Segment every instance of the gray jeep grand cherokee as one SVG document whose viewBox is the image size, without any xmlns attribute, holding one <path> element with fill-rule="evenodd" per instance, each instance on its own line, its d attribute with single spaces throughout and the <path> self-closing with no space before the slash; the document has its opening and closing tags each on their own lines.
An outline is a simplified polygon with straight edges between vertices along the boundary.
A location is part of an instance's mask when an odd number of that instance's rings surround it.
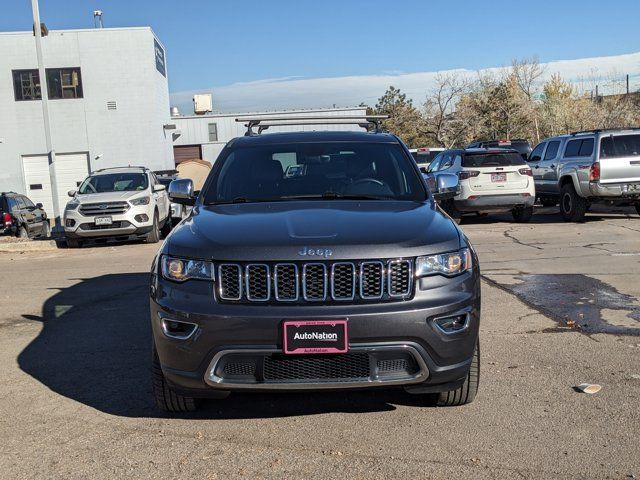
<svg viewBox="0 0 640 480">
<path fill-rule="evenodd" d="M 456 177 L 438 179 L 440 190 L 431 194 L 407 147 L 394 135 L 377 132 L 316 132 L 253 134 L 232 140 L 221 153 L 202 190 L 196 195 L 189 180 L 174 180 L 169 189 L 172 201 L 194 205 L 193 211 L 167 238 L 152 265 L 150 304 L 153 339 L 153 375 L 155 396 L 160 409 L 175 412 L 195 410 L 199 398 L 222 398 L 230 392 L 267 390 L 336 389 L 382 387 L 401 387 L 412 393 L 425 394 L 436 405 L 463 405 L 475 399 L 479 378 L 480 283 L 477 256 L 461 230 L 436 204 L 433 194 L 455 194 Z"/>
</svg>

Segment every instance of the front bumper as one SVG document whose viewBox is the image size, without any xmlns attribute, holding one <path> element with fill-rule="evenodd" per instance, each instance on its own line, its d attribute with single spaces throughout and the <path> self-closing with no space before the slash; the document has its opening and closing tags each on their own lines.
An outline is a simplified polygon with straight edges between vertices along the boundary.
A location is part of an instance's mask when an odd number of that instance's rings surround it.
<svg viewBox="0 0 640 480">
<path fill-rule="evenodd" d="M 535 202 L 535 195 L 530 195 L 524 196 L 521 194 L 501 194 L 497 195 L 479 195 L 466 199 L 454 199 L 454 203 L 457 209 L 461 211 L 501 211 L 510 210 L 516 207 L 532 207 Z"/>
<path fill-rule="evenodd" d="M 66 238 L 78 238 L 82 239 L 93 238 L 103 238 L 141 236 L 151 231 L 153 226 L 153 209 L 150 213 L 148 206 L 131 206 L 125 213 L 108 215 L 112 218 L 112 225 L 104 225 L 96 226 L 95 221 L 96 215 L 84 215 L 78 210 L 65 210 L 64 216 L 65 234 Z M 146 215 L 146 220 L 140 222 L 140 215 Z"/>
<path fill-rule="evenodd" d="M 470 272 L 450 279 L 437 276 L 417 280 L 414 298 L 406 301 L 350 305 L 256 305 L 215 303 L 212 283 L 191 281 L 178 285 L 153 275 L 150 308 L 154 341 L 164 375 L 173 388 L 190 396 L 203 397 L 217 390 L 266 390 L 334 389 L 402 386 L 420 389 L 460 382 L 467 374 L 477 341 L 480 317 L 480 289 L 478 268 Z M 283 321 L 301 319 L 325 320 L 347 319 L 349 327 L 349 353 L 335 355 L 283 355 Z M 305 374 L 291 377 L 265 374 L 267 364 L 306 356 L 312 363 L 319 359 L 344 358 L 350 354 L 367 355 L 364 372 L 351 377 L 317 379 Z M 461 313 L 468 314 L 469 321 L 464 329 L 452 334 L 444 334 L 434 323 L 434 319 Z M 167 336 L 162 324 L 168 318 L 196 325 L 194 332 L 183 340 Z M 224 367 L 231 360 L 235 361 L 231 376 Z M 379 365 L 395 365 L 390 370 Z"/>
</svg>

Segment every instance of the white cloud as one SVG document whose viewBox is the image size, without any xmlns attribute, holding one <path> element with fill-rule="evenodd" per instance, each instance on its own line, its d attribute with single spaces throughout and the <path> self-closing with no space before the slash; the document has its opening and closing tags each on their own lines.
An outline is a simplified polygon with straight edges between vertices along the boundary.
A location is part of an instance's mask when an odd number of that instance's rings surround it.
<svg viewBox="0 0 640 480">
<path fill-rule="evenodd" d="M 399 88 L 418 105 L 422 103 L 427 93 L 434 85 L 434 79 L 438 73 L 455 73 L 475 75 L 474 71 L 462 69 L 439 72 L 398 73 L 389 73 L 378 75 L 318 78 L 287 77 L 239 83 L 202 90 L 171 93 L 172 105 L 177 105 L 184 114 L 192 112 L 192 97 L 194 93 L 213 93 L 215 110 L 221 112 L 240 112 L 302 108 L 315 108 L 337 106 L 353 106 L 363 102 L 372 106 L 390 85 Z M 632 88 L 636 89 L 640 88 L 640 52 L 632 54 L 550 62 L 545 64 L 545 79 L 556 73 L 585 90 L 593 89 L 596 83 L 602 92 L 616 88 L 623 88 L 624 75 L 630 74 Z M 484 69 L 484 72 L 499 71 L 502 67 Z M 610 81 L 614 76 L 619 83 L 615 85 Z"/>
</svg>

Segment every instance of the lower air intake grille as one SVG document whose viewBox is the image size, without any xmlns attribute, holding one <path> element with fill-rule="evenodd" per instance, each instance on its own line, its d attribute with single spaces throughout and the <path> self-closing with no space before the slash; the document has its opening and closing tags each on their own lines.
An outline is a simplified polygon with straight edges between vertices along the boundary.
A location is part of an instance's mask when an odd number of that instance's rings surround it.
<svg viewBox="0 0 640 480">
<path fill-rule="evenodd" d="M 362 379 L 370 377 L 369 355 L 365 353 L 349 353 L 344 355 L 315 357 L 298 357 L 294 358 L 278 356 L 264 357 L 264 381 L 294 381 L 298 380 L 333 381 L 351 381 L 355 379 Z"/>
</svg>

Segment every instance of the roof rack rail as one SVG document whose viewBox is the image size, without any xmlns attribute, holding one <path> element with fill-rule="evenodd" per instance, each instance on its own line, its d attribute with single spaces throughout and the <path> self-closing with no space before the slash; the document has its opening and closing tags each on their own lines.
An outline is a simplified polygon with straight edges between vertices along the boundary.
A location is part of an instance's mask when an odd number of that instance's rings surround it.
<svg viewBox="0 0 640 480">
<path fill-rule="evenodd" d="M 235 122 L 244 122 L 247 129 L 244 136 L 253 136 L 258 135 L 270 127 L 279 126 L 312 125 L 357 125 L 368 130 L 370 127 L 374 127 L 374 133 L 380 133 L 383 131 L 380 124 L 382 120 L 389 118 L 389 115 L 364 115 L 360 116 L 311 116 L 289 117 L 263 117 L 259 118 L 253 117 L 248 117 L 236 118 Z M 258 132 L 254 132 L 253 127 L 258 127 Z"/>
<path fill-rule="evenodd" d="M 129 168 L 136 169 L 140 169 L 143 171 L 148 171 L 149 169 L 148 167 L 142 166 L 126 165 L 128 166 L 109 167 L 98 169 L 93 171 L 92 173 L 105 171 L 119 169 L 125 169 Z"/>
<path fill-rule="evenodd" d="M 570 136 L 575 136 L 585 134 L 593 134 L 597 133 L 613 131 L 636 130 L 640 130 L 640 127 L 619 127 L 617 128 L 613 128 L 595 129 L 579 131 L 574 132 L 570 133 Z"/>
</svg>

